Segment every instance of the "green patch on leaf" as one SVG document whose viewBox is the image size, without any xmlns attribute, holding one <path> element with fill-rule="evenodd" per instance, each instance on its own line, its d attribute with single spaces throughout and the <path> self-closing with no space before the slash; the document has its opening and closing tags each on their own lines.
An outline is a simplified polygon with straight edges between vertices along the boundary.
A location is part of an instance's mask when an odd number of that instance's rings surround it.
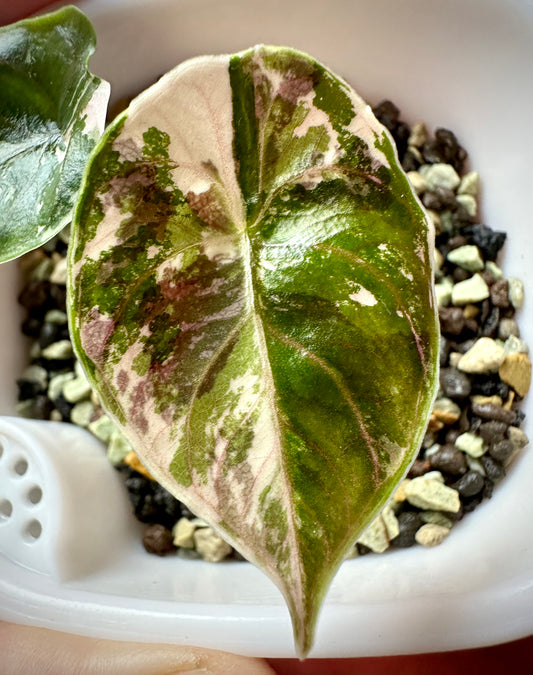
<svg viewBox="0 0 533 675">
<path fill-rule="evenodd" d="M 400 166 L 392 140 L 359 96 L 343 81 L 311 57 L 287 48 L 258 47 L 232 56 L 204 57 L 173 70 L 137 100 L 107 132 L 91 160 L 73 230 L 69 290 L 73 340 L 93 383 L 148 469 L 165 487 L 224 534 L 234 546 L 275 580 L 288 602 L 300 656 L 310 651 L 319 606 L 332 578 L 351 546 L 384 504 L 418 452 L 437 385 L 438 325 L 432 287 L 433 229 Z"/>
</svg>

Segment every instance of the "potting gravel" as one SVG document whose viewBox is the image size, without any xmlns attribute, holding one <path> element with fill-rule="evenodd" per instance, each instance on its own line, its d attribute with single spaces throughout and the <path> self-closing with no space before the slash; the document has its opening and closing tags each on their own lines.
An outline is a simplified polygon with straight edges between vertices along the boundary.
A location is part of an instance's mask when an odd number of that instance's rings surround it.
<svg viewBox="0 0 533 675">
<path fill-rule="evenodd" d="M 529 442 L 521 427 L 524 416 L 518 405 L 530 387 L 531 367 L 527 346 L 521 339 L 514 313 L 523 305 L 524 287 L 519 278 L 506 278 L 496 261 L 507 235 L 478 222 L 479 175 L 474 171 L 465 169 L 467 154 L 450 130 L 439 128 L 430 136 L 422 121 L 409 128 L 392 102 L 386 100 L 373 109 L 377 117 L 393 133 L 400 158 L 413 187 L 431 216 L 436 229 L 435 278 L 441 330 L 440 359 L 440 387 L 417 459 L 381 514 L 371 523 L 354 547 L 351 556 L 419 545 L 432 548 L 445 540 L 454 524 L 490 496 L 518 452 Z M 159 555 L 173 554 L 212 561 L 242 558 L 214 530 L 154 481 L 99 403 L 73 353 L 68 330 L 66 308 L 66 258 L 69 236 L 68 228 L 50 242 L 24 256 L 19 262 L 24 284 L 18 300 L 27 312 L 21 331 L 30 338 L 29 365 L 18 380 L 18 414 L 28 417 L 71 422 L 89 430 L 105 444 L 110 461 L 122 475 L 137 519 L 147 525 L 142 542 L 148 552 Z"/>
</svg>

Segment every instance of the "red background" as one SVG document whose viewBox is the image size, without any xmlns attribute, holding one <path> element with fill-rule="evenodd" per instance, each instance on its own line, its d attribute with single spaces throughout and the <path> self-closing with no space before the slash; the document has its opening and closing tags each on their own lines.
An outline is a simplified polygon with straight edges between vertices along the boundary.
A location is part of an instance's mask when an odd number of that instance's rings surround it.
<svg viewBox="0 0 533 675">
<path fill-rule="evenodd" d="M 533 675 L 533 636 L 514 642 L 478 649 L 453 652 L 372 658 L 340 659 L 310 659 L 304 662 L 293 659 L 270 659 L 269 662 L 279 675 L 501 675 L 505 673 L 516 675 Z M 4 25 L 25 17 L 51 4 L 48 0 L 0 0 L 0 26 Z"/>
</svg>

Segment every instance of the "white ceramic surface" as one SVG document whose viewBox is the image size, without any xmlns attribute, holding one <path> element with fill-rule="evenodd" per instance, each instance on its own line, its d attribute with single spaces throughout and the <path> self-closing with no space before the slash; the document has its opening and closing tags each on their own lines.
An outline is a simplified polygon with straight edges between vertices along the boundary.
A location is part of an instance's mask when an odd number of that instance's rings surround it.
<svg viewBox="0 0 533 675">
<path fill-rule="evenodd" d="M 89 0 L 79 6 L 92 18 L 99 38 L 98 50 L 91 69 L 111 82 L 113 99 L 135 91 L 184 59 L 199 54 L 237 51 L 257 43 L 287 44 L 309 52 L 348 79 L 371 104 L 390 97 L 400 107 L 406 121 L 425 120 L 429 126 L 451 127 L 468 149 L 474 166 L 482 175 L 483 220 L 493 228 L 509 232 L 504 265 L 505 274 L 523 279 L 530 297 L 533 289 L 531 205 L 533 130 L 530 119 L 533 97 L 530 69 L 533 59 L 533 8 L 526 0 L 446 0 L 326 0 Z M 382 655 L 466 648 L 506 641 L 533 633 L 533 546 L 531 541 L 533 452 L 527 447 L 491 499 L 462 521 L 436 550 L 418 548 L 346 561 L 333 583 L 319 621 L 314 657 Z M 0 558 L 0 614 L 7 619 L 101 637 L 195 644 L 258 656 L 289 657 L 294 655 L 289 617 L 278 591 L 265 576 L 247 563 L 219 564 L 147 556 L 137 540 L 126 539 L 115 558 L 105 566 L 63 583 Z M 14 379 L 20 368 L 22 345 L 12 318 L 17 315 L 14 265 L 0 267 L 0 383 L 0 414 L 12 413 L 15 394 Z M 533 345 L 533 318 L 529 296 L 519 318 L 523 339 Z M 532 395 L 523 407 L 528 416 L 524 429 L 532 437 Z"/>
</svg>

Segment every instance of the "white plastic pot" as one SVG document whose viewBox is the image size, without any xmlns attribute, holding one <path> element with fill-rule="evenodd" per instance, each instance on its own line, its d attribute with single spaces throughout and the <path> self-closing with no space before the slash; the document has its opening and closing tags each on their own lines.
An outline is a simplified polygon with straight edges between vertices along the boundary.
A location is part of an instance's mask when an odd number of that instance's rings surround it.
<svg viewBox="0 0 533 675">
<path fill-rule="evenodd" d="M 237 51 L 258 43 L 285 44 L 307 51 L 343 76 L 372 104 L 389 97 L 397 104 L 408 123 L 423 119 L 430 127 L 443 126 L 452 129 L 466 147 L 482 179 L 482 218 L 491 228 L 509 232 L 504 265 L 505 275 L 522 278 L 530 297 L 533 285 L 531 206 L 533 141 L 531 65 L 533 61 L 533 8 L 524 0 L 449 0 L 442 2 L 423 0 L 262 0 L 90 0 L 79 4 L 93 21 L 100 41 L 91 70 L 111 82 L 113 100 L 139 90 L 179 62 L 194 55 Z M 0 616 L 5 619 L 105 638 L 193 644 L 257 656 L 292 657 L 294 652 L 289 616 L 279 592 L 262 573 L 247 563 L 212 564 L 169 557 L 162 559 L 146 554 L 113 473 L 91 492 L 72 489 L 82 469 L 63 451 L 52 450 L 59 443 L 81 444 L 89 466 L 100 449 L 84 432 L 59 430 L 57 423 L 27 423 L 12 418 L 0 420 L 0 442 L 5 446 L 0 462 Z M 491 499 L 458 524 L 440 548 L 416 548 L 347 561 L 333 582 L 319 621 L 314 657 L 382 655 L 468 648 L 519 638 L 533 633 L 533 546 L 531 537 L 533 454 L 527 447 Z M 0 414 L 14 413 L 15 379 L 22 369 L 23 345 L 19 334 L 15 264 L 0 266 Z M 533 344 L 531 296 L 518 317 L 524 341 Z M 86 558 L 87 542 L 77 547 L 72 529 L 79 522 L 81 537 L 92 536 L 92 554 Z M 523 429 L 532 437 L 532 395 L 523 407 L 528 417 Z M 43 495 L 34 505 L 25 497 L 37 483 Z M 25 475 L 17 474 L 14 464 L 23 455 L 29 464 Z M 30 533 L 28 523 L 36 521 L 42 526 L 37 538 Z M 116 495 L 104 495 L 106 484 Z"/>
</svg>

